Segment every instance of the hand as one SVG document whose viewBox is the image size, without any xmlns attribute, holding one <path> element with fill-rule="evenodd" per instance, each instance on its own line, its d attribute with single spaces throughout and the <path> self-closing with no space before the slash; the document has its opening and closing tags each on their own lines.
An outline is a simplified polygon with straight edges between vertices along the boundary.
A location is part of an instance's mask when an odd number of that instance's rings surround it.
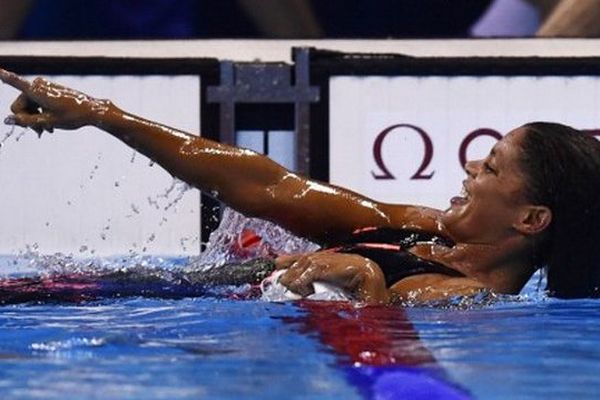
<svg viewBox="0 0 600 400">
<path fill-rule="evenodd" d="M 337 253 L 329 251 L 323 251 L 314 253 L 280 257 L 275 261 L 278 269 L 287 268 L 278 281 L 290 290 L 303 296 L 307 296 L 313 293 L 313 283 L 318 281 L 332 284 L 349 291 L 356 295 L 360 300 L 373 303 L 383 303 L 388 301 L 388 293 L 382 271 L 375 263 L 368 259 L 355 254 Z"/>
<path fill-rule="evenodd" d="M 12 114 L 5 119 L 6 124 L 31 128 L 41 135 L 44 130 L 52 132 L 54 128 L 67 129 L 76 129 L 94 122 L 94 115 L 108 110 L 109 101 L 96 99 L 77 91 L 54 83 L 41 78 L 37 78 L 31 82 L 13 73 L 0 68 L 0 80 L 22 92 L 11 105 Z"/>
</svg>

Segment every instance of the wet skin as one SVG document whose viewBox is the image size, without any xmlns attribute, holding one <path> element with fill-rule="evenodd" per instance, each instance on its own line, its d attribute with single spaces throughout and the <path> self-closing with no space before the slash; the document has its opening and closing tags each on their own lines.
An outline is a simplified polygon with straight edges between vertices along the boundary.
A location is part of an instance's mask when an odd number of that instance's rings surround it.
<svg viewBox="0 0 600 400">
<path fill-rule="evenodd" d="M 496 144 L 485 159 L 468 162 L 465 167 L 468 176 L 463 182 L 463 196 L 458 196 L 452 199 L 450 207 L 442 214 L 440 220 L 454 240 L 461 243 L 482 244 L 492 244 L 511 235 L 514 230 L 513 225 L 519 216 L 521 205 L 527 205 L 524 194 L 524 178 L 519 168 L 520 141 L 522 136 L 527 133 L 522 129 L 516 129 L 508 134 Z"/>
<path fill-rule="evenodd" d="M 465 182 L 467 196 L 454 198 L 449 210 L 443 211 L 418 206 L 381 203 L 345 189 L 305 178 L 286 170 L 268 158 L 251 151 L 218 143 L 135 116 L 120 109 L 110 101 L 98 99 L 40 78 L 31 82 L 0 68 L 0 79 L 22 92 L 11 106 L 12 114 L 4 122 L 32 128 L 39 133 L 57 128 L 70 130 L 91 124 L 116 137 L 158 163 L 174 176 L 210 194 L 248 216 L 263 218 L 279 224 L 296 234 L 325 245 L 335 243 L 358 228 L 373 226 L 422 230 L 450 237 L 458 244 L 452 248 L 430 245 L 415 247 L 412 251 L 421 256 L 444 264 L 463 273 L 466 278 L 453 278 L 438 274 L 425 274 L 406 278 L 389 288 L 382 284 L 381 270 L 370 260 L 353 255 L 320 252 L 283 258 L 278 265 L 289 268 L 282 278 L 287 287 L 308 295 L 313 281 L 325 281 L 337 284 L 356 294 L 359 299 L 369 302 L 386 302 L 396 298 L 411 298 L 417 300 L 431 300 L 488 289 L 504 293 L 517 293 L 532 272 L 527 257 L 530 236 L 539 232 L 531 229 L 526 219 L 532 211 L 522 195 L 522 178 L 518 169 L 519 138 L 526 132 L 517 129 L 498 142 L 487 159 L 467 164 L 468 177 Z"/>
</svg>

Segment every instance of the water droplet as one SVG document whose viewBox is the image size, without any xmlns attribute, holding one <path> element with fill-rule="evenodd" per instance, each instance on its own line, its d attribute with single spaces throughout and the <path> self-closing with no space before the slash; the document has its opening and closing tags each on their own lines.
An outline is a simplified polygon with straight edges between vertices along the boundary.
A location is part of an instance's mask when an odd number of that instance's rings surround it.
<svg viewBox="0 0 600 400">
<path fill-rule="evenodd" d="M 183 198 L 186 192 L 193 188 L 186 183 L 180 181 L 176 181 L 178 187 L 177 189 L 177 193 L 172 201 L 164 207 L 165 211 L 173 207 L 179 203 Z"/>
<path fill-rule="evenodd" d="M 159 202 L 155 200 L 148 196 L 147 198 L 148 204 L 158 210 L 160 208 L 158 203 Z"/>
<path fill-rule="evenodd" d="M 17 136 L 15 139 L 16 143 L 17 142 L 28 132 L 28 129 L 23 129 Z"/>
</svg>

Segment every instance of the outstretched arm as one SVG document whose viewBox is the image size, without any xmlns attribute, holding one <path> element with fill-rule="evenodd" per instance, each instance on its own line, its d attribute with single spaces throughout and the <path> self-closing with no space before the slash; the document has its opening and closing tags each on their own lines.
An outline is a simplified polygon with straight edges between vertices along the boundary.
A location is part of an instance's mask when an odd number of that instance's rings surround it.
<svg viewBox="0 0 600 400">
<path fill-rule="evenodd" d="M 127 113 L 108 102 L 106 110 L 98 115 L 94 125 L 108 132 L 157 162 L 173 175 L 210 194 L 246 215 L 271 220 L 299 235 L 321 242 L 328 242 L 338 236 L 344 236 L 357 227 L 389 224 L 389 218 L 377 203 L 343 189 L 304 178 L 287 170 L 267 157 L 248 150 L 219 143 L 151 122 Z"/>
<path fill-rule="evenodd" d="M 97 99 L 40 78 L 31 83 L 15 74 L 0 69 L 0 79 L 22 92 L 11 107 L 13 114 L 7 118 L 7 122 L 31 128 L 41 134 L 45 130 L 51 131 L 55 128 L 74 129 L 88 125 L 95 126 L 111 134 L 155 161 L 176 177 L 216 197 L 242 213 L 276 222 L 294 233 L 322 243 L 330 242 L 346 235 L 356 228 L 367 226 L 386 226 L 402 224 L 415 228 L 434 229 L 437 225 L 435 220 L 425 208 L 384 205 L 344 189 L 303 178 L 285 169 L 268 158 L 251 151 L 222 144 L 147 120 L 121 110 L 110 101 Z"/>
</svg>

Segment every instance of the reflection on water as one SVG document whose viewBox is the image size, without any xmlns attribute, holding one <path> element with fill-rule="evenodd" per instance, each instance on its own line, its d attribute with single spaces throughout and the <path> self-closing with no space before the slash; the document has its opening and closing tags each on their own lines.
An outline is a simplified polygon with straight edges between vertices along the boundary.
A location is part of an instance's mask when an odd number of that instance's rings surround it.
<svg viewBox="0 0 600 400">
<path fill-rule="evenodd" d="M 420 393 L 438 393 L 441 398 L 522 399 L 596 399 L 600 373 L 600 302 L 596 300 L 565 301 L 546 298 L 535 276 L 521 295 L 450 304 L 445 307 L 362 307 L 348 303 L 317 302 L 277 303 L 227 300 L 218 295 L 184 298 L 178 300 L 139 298 L 103 298 L 71 304 L 24 304 L 0 306 L 0 392 L 3 398 L 92 398 L 101 391 L 103 398 L 155 398 L 182 399 L 203 397 L 225 399 L 336 398 L 352 399 L 397 396 L 414 399 Z M 34 244 L 20 255 L 0 257 L 0 266 L 5 277 L 37 276 L 44 279 L 67 274 L 81 274 L 93 278 L 109 272 L 129 273 L 147 289 L 154 278 L 173 285 L 182 269 L 199 272 L 233 261 L 276 253 L 315 250 L 315 245 L 290 236 L 279 228 L 226 210 L 222 225 L 210 240 L 208 251 L 199 258 L 164 258 L 135 255 L 102 259 L 40 254 Z M 259 236 L 262 240 L 244 240 L 244 232 Z"/>
<path fill-rule="evenodd" d="M 281 323 L 281 317 L 292 317 L 300 312 L 291 304 L 276 304 L 248 301 L 224 301 L 220 299 L 188 299 L 176 300 L 131 298 L 89 303 L 84 306 L 52 305 L 5 306 L 0 308 L 0 354 L 10 354 L 12 358 L 0 359 L 0 392 L 4 398 L 96 398 L 101 391 L 103 398 L 187 399 L 208 398 L 230 399 L 331 398 L 358 399 L 354 389 L 346 383 L 341 372 L 334 367 L 334 356 L 320 350 L 312 338 L 296 333 L 292 327 Z"/>
<path fill-rule="evenodd" d="M 415 308 L 408 310 L 408 315 L 418 331 L 422 342 L 455 381 L 467 383 L 472 392 L 480 398 L 491 399 L 504 399 L 508 398 L 531 399 L 597 398 L 600 368 L 597 362 L 600 356 L 600 302 L 593 300 L 566 301 L 547 299 L 532 301 L 509 301 L 499 302 L 489 307 L 449 312 L 435 309 Z"/>
</svg>

